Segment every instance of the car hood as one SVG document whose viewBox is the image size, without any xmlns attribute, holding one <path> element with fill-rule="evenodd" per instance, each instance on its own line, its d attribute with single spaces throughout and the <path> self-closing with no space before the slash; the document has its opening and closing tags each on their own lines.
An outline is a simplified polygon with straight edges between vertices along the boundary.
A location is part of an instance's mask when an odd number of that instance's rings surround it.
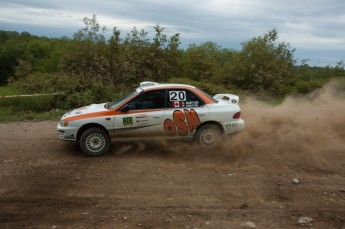
<svg viewBox="0 0 345 229">
<path fill-rule="evenodd" d="M 73 111 L 68 112 L 61 117 L 64 118 L 80 115 L 83 114 L 95 113 L 93 112 L 107 111 L 106 107 L 105 109 L 105 104 L 107 103 L 102 103 L 100 104 L 92 104 L 88 106 L 86 106 L 72 110 Z"/>
</svg>

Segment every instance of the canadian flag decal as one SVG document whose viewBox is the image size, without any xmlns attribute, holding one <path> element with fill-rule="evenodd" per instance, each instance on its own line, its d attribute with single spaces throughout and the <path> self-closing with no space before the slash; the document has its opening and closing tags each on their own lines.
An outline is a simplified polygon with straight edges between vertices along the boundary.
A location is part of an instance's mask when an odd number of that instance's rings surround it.
<svg viewBox="0 0 345 229">
<path fill-rule="evenodd" d="M 172 102 L 172 107 L 175 108 L 183 107 L 183 102 L 181 101 L 175 101 L 177 102 Z"/>
</svg>

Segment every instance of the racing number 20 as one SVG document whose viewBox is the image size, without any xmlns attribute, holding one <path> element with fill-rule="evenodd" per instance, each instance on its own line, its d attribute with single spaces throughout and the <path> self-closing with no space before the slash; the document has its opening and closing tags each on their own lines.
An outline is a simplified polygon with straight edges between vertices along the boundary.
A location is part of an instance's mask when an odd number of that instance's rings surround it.
<svg viewBox="0 0 345 229">
<path fill-rule="evenodd" d="M 186 101 L 186 92 L 184 91 L 169 91 L 169 95 L 170 101 Z"/>
</svg>

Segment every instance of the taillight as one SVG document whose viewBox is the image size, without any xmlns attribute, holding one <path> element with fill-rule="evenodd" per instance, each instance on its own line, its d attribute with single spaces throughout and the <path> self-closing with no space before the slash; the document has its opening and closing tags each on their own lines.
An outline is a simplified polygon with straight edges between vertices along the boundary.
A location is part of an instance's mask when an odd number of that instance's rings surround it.
<svg viewBox="0 0 345 229">
<path fill-rule="evenodd" d="M 239 119 L 241 115 L 241 112 L 238 112 L 233 115 L 233 119 Z"/>
</svg>

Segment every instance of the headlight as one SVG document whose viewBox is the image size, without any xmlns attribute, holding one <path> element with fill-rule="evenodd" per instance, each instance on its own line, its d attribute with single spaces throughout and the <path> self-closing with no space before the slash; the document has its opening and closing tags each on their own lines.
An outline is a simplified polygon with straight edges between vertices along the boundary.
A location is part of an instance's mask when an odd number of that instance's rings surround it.
<svg viewBox="0 0 345 229">
<path fill-rule="evenodd" d="M 60 120 L 60 126 L 67 127 L 68 125 L 68 121 Z"/>
</svg>

